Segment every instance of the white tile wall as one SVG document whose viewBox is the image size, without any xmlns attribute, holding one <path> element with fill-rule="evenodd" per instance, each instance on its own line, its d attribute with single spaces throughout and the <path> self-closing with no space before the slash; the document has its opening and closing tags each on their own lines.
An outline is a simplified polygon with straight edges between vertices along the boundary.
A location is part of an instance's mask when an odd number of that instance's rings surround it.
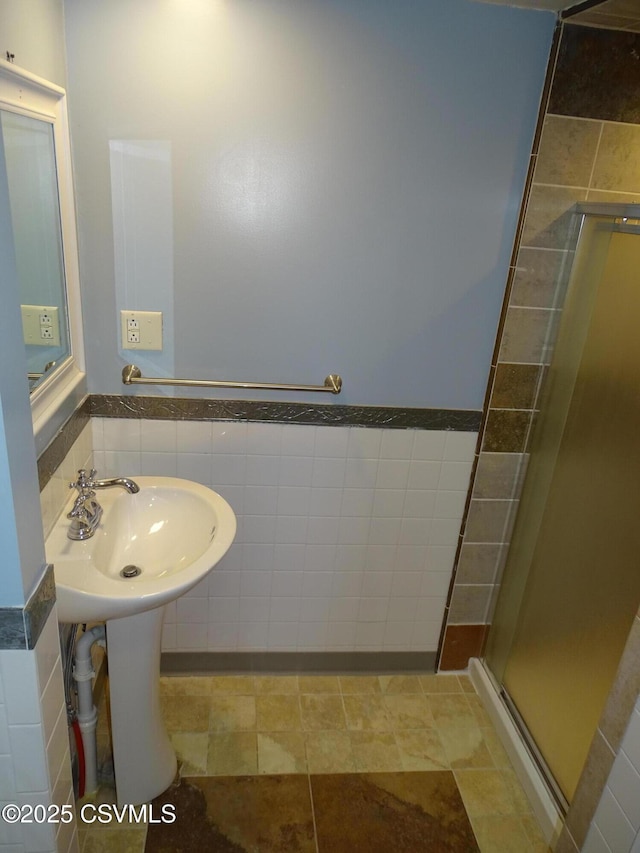
<svg viewBox="0 0 640 853">
<path fill-rule="evenodd" d="M 635 853 L 640 850 L 640 697 L 631 718 L 601 799 L 595 814 L 583 849 L 584 853 Z"/>
<path fill-rule="evenodd" d="M 239 518 L 236 541 L 210 578 L 166 610 L 163 644 L 164 650 L 436 650 L 476 443 L 477 433 L 231 422 L 183 422 L 93 418 L 92 424 L 95 465 L 101 476 L 148 474 L 177 475 L 211 486 L 228 500 Z"/>
<path fill-rule="evenodd" d="M 56 612 L 54 608 L 33 651 L 0 650 L 0 807 L 8 803 L 20 805 L 44 805 L 73 803 L 71 771 Z M 0 848 L 22 853 L 77 853 L 78 845 L 75 824 L 31 823 L 8 824 L 0 819 Z"/>
</svg>

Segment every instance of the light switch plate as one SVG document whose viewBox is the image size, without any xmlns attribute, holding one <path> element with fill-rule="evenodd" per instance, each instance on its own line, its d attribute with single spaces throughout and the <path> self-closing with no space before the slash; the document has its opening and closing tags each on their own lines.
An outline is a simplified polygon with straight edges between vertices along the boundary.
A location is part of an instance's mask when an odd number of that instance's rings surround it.
<svg viewBox="0 0 640 853">
<path fill-rule="evenodd" d="M 148 350 L 162 350 L 163 346 L 162 325 L 162 312 L 148 311 L 121 310 L 121 343 L 122 349 Z"/>
<path fill-rule="evenodd" d="M 24 343 L 30 345 L 52 347 L 60 347 L 59 309 L 55 306 L 29 305 L 21 305 L 22 320 Z"/>
</svg>

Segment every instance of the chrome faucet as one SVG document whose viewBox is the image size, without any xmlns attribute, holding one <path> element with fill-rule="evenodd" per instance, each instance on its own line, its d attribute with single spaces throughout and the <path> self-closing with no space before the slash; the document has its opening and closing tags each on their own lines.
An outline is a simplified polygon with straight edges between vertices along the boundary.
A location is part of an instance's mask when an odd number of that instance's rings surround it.
<svg viewBox="0 0 640 853">
<path fill-rule="evenodd" d="M 139 486 L 131 479 L 123 477 L 100 480 L 92 480 L 91 485 L 93 489 L 101 489 L 116 486 L 120 486 L 126 489 L 131 494 L 135 494 L 140 491 Z M 95 476 L 96 472 L 93 468 L 89 475 Z"/>
<path fill-rule="evenodd" d="M 77 488 L 78 494 L 71 510 L 66 517 L 72 521 L 67 534 L 69 538 L 76 541 L 85 540 L 93 536 L 102 516 L 103 509 L 96 499 L 95 489 L 107 488 L 113 486 L 121 486 L 132 494 L 139 492 L 139 487 L 133 480 L 124 477 L 101 480 L 95 480 L 96 470 L 92 468 L 87 475 L 86 469 L 78 469 L 78 480 L 69 484 L 70 488 Z"/>
</svg>

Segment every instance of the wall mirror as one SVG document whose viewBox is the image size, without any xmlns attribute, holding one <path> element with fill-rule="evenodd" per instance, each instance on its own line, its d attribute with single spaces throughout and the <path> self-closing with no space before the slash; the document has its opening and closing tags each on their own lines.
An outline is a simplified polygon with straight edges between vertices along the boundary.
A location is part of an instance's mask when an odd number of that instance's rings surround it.
<svg viewBox="0 0 640 853">
<path fill-rule="evenodd" d="M 7 62 L 0 61 L 0 168 L 5 170 L 8 194 L 0 203 L 9 205 L 20 296 L 22 327 L 27 359 L 27 373 L 36 435 L 51 411 L 84 382 L 84 358 L 82 344 L 75 211 L 71 173 L 71 163 L 65 93 L 63 89 Z"/>
</svg>

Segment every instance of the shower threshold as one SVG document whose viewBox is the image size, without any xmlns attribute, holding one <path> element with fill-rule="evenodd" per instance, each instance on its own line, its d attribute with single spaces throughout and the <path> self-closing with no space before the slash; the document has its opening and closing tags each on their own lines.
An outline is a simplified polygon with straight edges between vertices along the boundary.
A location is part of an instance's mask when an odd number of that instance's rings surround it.
<svg viewBox="0 0 640 853">
<path fill-rule="evenodd" d="M 564 810 L 560 808 L 558 802 L 549 785 L 548 779 L 534 759 L 520 729 L 516 724 L 491 674 L 480 659 L 472 658 L 469 663 L 469 676 L 486 710 L 507 753 L 522 786 L 529 800 L 547 842 L 552 849 L 558 839 L 564 824 Z"/>
</svg>

